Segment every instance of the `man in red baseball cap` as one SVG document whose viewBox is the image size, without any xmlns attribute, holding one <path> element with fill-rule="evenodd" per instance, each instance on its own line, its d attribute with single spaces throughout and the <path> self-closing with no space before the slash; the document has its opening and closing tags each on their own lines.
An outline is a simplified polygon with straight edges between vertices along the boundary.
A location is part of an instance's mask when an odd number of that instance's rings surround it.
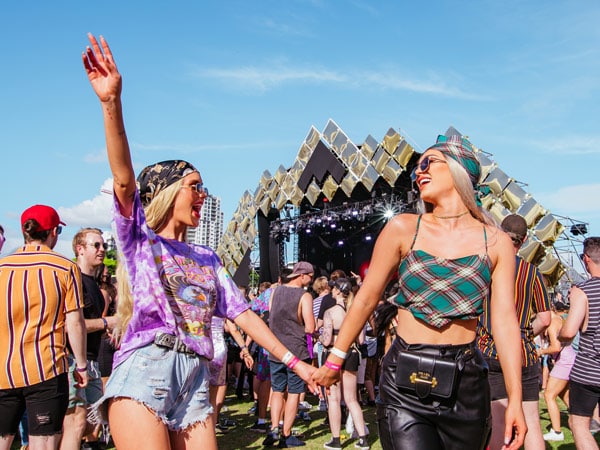
<svg viewBox="0 0 600 450">
<path fill-rule="evenodd" d="M 21 226 L 23 227 L 27 221 L 32 220 L 36 221 L 38 226 L 37 231 L 46 231 L 61 225 L 65 226 L 66 224 L 60 220 L 59 216 L 55 209 L 49 206 L 43 205 L 34 205 L 24 211 L 21 216 Z"/>
<path fill-rule="evenodd" d="M 60 219 L 55 209 L 44 205 L 35 205 L 24 211 L 21 217 L 21 224 L 25 245 L 7 257 L 0 259 L 0 341 L 7 344 L 0 347 L 0 366 L 6 368 L 0 372 L 0 448 L 11 444 L 24 411 L 28 412 L 29 435 L 31 447 L 59 448 L 63 419 L 67 409 L 69 390 L 67 372 L 67 358 L 66 333 L 67 327 L 73 355 L 76 361 L 76 383 L 82 387 L 87 384 L 86 331 L 82 308 L 83 302 L 81 275 L 79 268 L 73 261 L 53 251 L 64 223 Z"/>
</svg>

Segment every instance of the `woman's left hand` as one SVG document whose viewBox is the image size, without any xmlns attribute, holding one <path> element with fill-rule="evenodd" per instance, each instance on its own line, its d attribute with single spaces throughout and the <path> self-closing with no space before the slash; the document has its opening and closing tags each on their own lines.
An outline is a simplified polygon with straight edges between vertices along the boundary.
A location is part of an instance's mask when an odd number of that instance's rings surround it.
<svg viewBox="0 0 600 450">
<path fill-rule="evenodd" d="M 319 395 L 319 389 L 313 378 L 313 374 L 317 369 L 313 366 L 303 362 L 304 361 L 299 361 L 293 369 L 296 374 L 301 377 L 307 385 L 310 392 L 316 395 Z"/>
<path fill-rule="evenodd" d="M 527 433 L 527 428 L 521 403 L 511 402 L 510 399 L 505 414 L 505 444 L 502 449 L 511 450 L 517 450 L 523 445 L 526 433 Z"/>
<path fill-rule="evenodd" d="M 328 388 L 333 384 L 339 381 L 340 377 L 340 372 L 330 369 L 323 365 L 322 367 L 315 371 L 313 375 L 313 380 L 320 386 Z"/>
</svg>

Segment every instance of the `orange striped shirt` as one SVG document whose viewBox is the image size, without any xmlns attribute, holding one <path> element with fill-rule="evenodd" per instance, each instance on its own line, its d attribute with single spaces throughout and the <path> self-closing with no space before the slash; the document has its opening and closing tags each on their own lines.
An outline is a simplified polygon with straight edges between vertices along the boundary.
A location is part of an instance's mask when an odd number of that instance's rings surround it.
<svg viewBox="0 0 600 450">
<path fill-rule="evenodd" d="M 0 259 L 0 334 L 1 338 L 0 351 L 0 389 L 10 389 L 33 385 L 53 378 L 67 371 L 65 322 L 66 313 L 81 308 L 83 304 L 81 277 L 80 270 L 74 262 L 43 245 L 26 245 L 7 257 Z"/>
</svg>

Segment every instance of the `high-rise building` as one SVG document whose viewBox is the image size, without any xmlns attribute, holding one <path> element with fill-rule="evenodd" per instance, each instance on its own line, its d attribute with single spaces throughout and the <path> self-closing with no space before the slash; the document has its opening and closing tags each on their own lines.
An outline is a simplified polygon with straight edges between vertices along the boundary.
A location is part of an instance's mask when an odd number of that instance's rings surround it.
<svg viewBox="0 0 600 450">
<path fill-rule="evenodd" d="M 195 228 L 188 228 L 187 233 L 187 242 L 192 243 L 199 244 L 208 246 L 216 250 L 223 233 L 223 218 L 224 214 L 221 210 L 221 202 L 220 198 L 209 194 L 205 199 L 201 211 L 199 226 Z"/>
</svg>

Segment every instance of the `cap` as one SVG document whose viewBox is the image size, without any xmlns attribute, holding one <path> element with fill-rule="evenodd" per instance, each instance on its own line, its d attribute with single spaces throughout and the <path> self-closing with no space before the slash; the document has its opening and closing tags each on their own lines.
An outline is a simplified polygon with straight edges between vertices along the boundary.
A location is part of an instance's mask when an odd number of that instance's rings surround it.
<svg viewBox="0 0 600 450">
<path fill-rule="evenodd" d="M 39 228 L 35 231 L 44 231 L 49 230 L 60 225 L 67 225 L 61 221 L 58 214 L 54 208 L 44 205 L 34 205 L 24 211 L 21 216 L 21 226 L 23 226 L 28 220 L 33 219 L 39 224 Z"/>
<path fill-rule="evenodd" d="M 517 214 L 512 214 L 505 217 L 502 222 L 501 225 L 502 230 L 506 232 L 509 236 L 517 238 L 523 240 L 527 235 L 527 224 L 524 218 Z"/>
<path fill-rule="evenodd" d="M 300 275 L 305 274 L 312 274 L 314 273 L 314 269 L 311 263 L 304 261 L 298 261 L 294 266 L 292 272 L 288 276 L 288 278 L 294 278 Z"/>
<path fill-rule="evenodd" d="M 348 279 L 344 278 L 340 278 L 334 281 L 330 281 L 329 284 L 332 287 L 336 287 L 343 293 L 341 294 L 347 295 L 351 292 L 352 288 L 352 284 Z"/>
</svg>

